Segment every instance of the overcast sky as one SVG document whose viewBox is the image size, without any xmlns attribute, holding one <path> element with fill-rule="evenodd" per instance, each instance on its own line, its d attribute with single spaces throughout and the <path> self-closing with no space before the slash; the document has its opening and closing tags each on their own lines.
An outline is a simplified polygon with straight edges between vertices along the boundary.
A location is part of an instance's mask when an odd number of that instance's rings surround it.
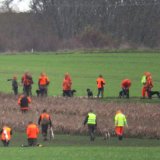
<svg viewBox="0 0 160 160">
<path fill-rule="evenodd" d="M 12 4 L 13 9 L 19 11 L 23 11 L 21 12 L 25 11 L 28 11 L 30 9 L 29 6 L 31 0 L 22 0 L 21 2 L 18 0 L 14 0 L 14 2 Z M 1 3 L 5 0 L 0 0 L 0 4 Z"/>
</svg>

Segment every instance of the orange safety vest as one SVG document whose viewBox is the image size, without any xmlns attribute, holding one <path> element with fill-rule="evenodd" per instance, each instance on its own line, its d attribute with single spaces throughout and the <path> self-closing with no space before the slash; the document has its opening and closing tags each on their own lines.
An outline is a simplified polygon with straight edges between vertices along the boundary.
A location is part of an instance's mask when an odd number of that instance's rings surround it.
<svg viewBox="0 0 160 160">
<path fill-rule="evenodd" d="M 31 76 L 24 75 L 22 78 L 22 81 L 23 85 L 28 86 L 34 83 L 33 82 L 33 81 Z"/>
<path fill-rule="evenodd" d="M 100 78 L 97 78 L 96 83 L 97 81 L 97 88 L 103 88 L 104 84 L 105 86 L 105 81 L 102 77 L 98 77 Z"/>
<path fill-rule="evenodd" d="M 10 140 L 11 138 L 11 128 L 7 127 L 3 127 L 3 130 L 1 136 L 1 140 Z"/>
<path fill-rule="evenodd" d="M 122 88 L 129 88 L 131 85 L 131 81 L 128 79 L 124 79 L 121 84 Z"/>
<path fill-rule="evenodd" d="M 152 88 L 153 87 L 153 83 L 151 75 L 150 77 L 149 75 L 146 79 L 146 83 L 145 87 L 148 88 Z"/>
<path fill-rule="evenodd" d="M 71 90 L 71 84 L 72 84 L 70 80 L 66 79 L 64 79 L 63 82 L 63 90 Z"/>
<path fill-rule="evenodd" d="M 39 79 L 39 85 L 47 85 L 49 82 L 49 80 L 47 76 L 40 76 Z"/>
<path fill-rule="evenodd" d="M 27 127 L 26 133 L 28 138 L 37 138 L 39 133 L 39 129 L 38 129 L 37 125 L 32 123 L 33 124 L 29 124 Z"/>
<path fill-rule="evenodd" d="M 46 113 L 42 113 L 40 116 L 41 120 L 45 119 L 44 118 L 48 120 L 50 119 L 50 115 Z"/>
</svg>

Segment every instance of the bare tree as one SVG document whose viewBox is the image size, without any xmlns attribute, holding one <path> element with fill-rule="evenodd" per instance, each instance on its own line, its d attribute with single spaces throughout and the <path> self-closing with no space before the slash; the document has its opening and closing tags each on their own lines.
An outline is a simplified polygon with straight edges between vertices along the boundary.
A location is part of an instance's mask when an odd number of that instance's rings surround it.
<svg viewBox="0 0 160 160">
<path fill-rule="evenodd" d="M 2 3 L 2 7 L 3 11 L 10 12 L 12 12 L 12 8 L 11 5 L 14 0 L 4 0 Z"/>
<path fill-rule="evenodd" d="M 61 49 L 66 47 L 75 45 L 85 47 L 108 47 L 112 43 L 117 42 L 114 46 L 119 47 L 123 43 L 127 43 L 134 47 L 145 46 L 155 48 L 159 47 L 160 37 L 160 25 L 159 21 L 160 17 L 160 0 L 31 0 L 31 13 L 20 13 L 0 14 L 0 50 L 5 50 L 9 49 L 14 50 L 30 50 L 32 47 L 36 50 L 55 50 L 59 48 Z M 13 0 L 5 0 L 4 5 L 10 11 Z"/>
</svg>

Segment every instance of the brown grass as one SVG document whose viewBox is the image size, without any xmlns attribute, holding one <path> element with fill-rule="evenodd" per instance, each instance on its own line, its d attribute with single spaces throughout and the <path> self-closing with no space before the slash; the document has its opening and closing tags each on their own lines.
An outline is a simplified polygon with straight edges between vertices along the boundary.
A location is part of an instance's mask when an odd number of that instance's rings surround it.
<svg viewBox="0 0 160 160">
<path fill-rule="evenodd" d="M 97 130 L 98 134 L 103 134 L 108 129 L 113 135 L 114 131 L 114 122 L 113 120 L 116 110 L 121 109 L 123 110 L 127 117 L 129 127 L 125 130 L 127 136 L 132 137 L 141 137 L 160 138 L 160 109 L 158 104 L 151 104 L 129 103 L 121 103 L 119 104 L 115 102 L 111 102 L 107 103 L 96 99 L 78 98 L 73 98 L 53 97 L 43 98 L 33 97 L 30 106 L 30 110 L 27 114 L 22 114 L 17 103 L 17 97 L 10 95 L 0 94 L 0 127 L 4 123 L 8 124 L 14 129 L 18 131 L 24 131 L 28 121 L 32 120 L 36 123 L 41 112 L 45 107 L 50 114 L 52 118 L 55 132 L 74 134 L 85 133 L 87 132 L 87 127 L 83 127 L 83 121 L 91 107 L 95 112 L 97 114 L 98 128 Z"/>
</svg>

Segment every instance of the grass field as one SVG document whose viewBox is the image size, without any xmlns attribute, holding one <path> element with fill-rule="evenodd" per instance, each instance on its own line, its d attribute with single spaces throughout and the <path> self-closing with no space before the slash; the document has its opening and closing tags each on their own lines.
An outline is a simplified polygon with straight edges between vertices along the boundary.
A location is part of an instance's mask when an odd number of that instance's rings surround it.
<svg viewBox="0 0 160 160">
<path fill-rule="evenodd" d="M 1 86 L 0 91 L 9 93 L 11 90 L 11 83 L 5 80 L 12 77 L 15 73 L 18 77 L 19 82 L 22 75 L 25 71 L 29 71 L 32 75 L 34 80 L 33 93 L 37 87 L 37 83 L 39 75 L 44 70 L 48 75 L 51 81 L 49 89 L 49 95 L 61 95 L 62 91 L 61 87 L 63 78 L 65 72 L 69 72 L 73 80 L 73 88 L 77 90 L 77 96 L 82 96 L 86 95 L 86 88 L 91 88 L 96 96 L 97 90 L 95 80 L 99 74 L 102 74 L 106 80 L 105 92 L 105 96 L 110 97 L 117 97 L 122 79 L 126 78 L 130 78 L 132 81 L 131 96 L 138 97 L 141 95 L 141 83 L 140 81 L 142 76 L 145 71 L 151 71 L 154 83 L 154 90 L 160 90 L 160 83 L 159 85 L 160 77 L 159 70 L 158 68 L 160 64 L 159 60 L 160 58 L 160 54 L 158 53 L 128 53 L 91 53 L 82 54 L 74 52 L 75 54 L 66 53 L 62 54 L 46 53 L 15 55 L 0 55 L 0 72 L 1 76 L 0 80 Z M 20 92 L 22 91 L 22 87 L 20 87 Z"/>
<path fill-rule="evenodd" d="M 13 140 L 12 139 L 11 147 L 7 148 L 0 148 L 1 159 L 10 160 L 19 160 L 23 159 L 28 160 L 33 160 L 37 159 L 42 160 L 46 159 L 47 160 L 84 160 L 111 160 L 109 159 L 116 160 L 118 159 L 121 160 L 125 159 L 130 160 L 147 160 L 151 159 L 154 160 L 158 160 L 160 155 L 159 150 L 160 140 L 134 139 L 125 139 L 121 143 L 115 138 L 111 138 L 110 140 L 104 141 L 102 137 L 97 137 L 94 142 L 90 142 L 88 136 L 84 136 L 62 135 L 56 135 L 54 140 L 50 142 L 42 142 L 40 137 L 39 142 L 45 147 L 36 147 L 32 148 L 24 147 L 20 147 L 22 143 L 26 143 L 24 134 L 17 133 Z"/>
<path fill-rule="evenodd" d="M 49 53 L 45 54 L 41 53 L 31 54 L 0 55 L 0 81 L 1 85 L 0 92 L 11 93 L 11 83 L 6 80 L 12 77 L 15 73 L 18 77 L 19 83 L 22 75 L 25 71 L 29 71 L 33 76 L 34 81 L 33 90 L 37 89 L 37 82 L 40 72 L 45 71 L 48 75 L 51 81 L 49 92 L 50 95 L 61 95 L 62 91 L 61 86 L 63 78 L 65 72 L 69 72 L 71 74 L 73 81 L 73 87 L 78 91 L 76 95 L 78 96 L 82 96 L 86 95 L 86 88 L 91 88 L 94 92 L 95 96 L 97 91 L 95 81 L 98 75 L 102 74 L 106 80 L 107 84 L 105 87 L 105 92 L 106 100 L 111 101 L 111 104 L 105 106 L 105 102 L 101 102 L 104 107 L 108 111 L 113 101 L 116 102 L 116 106 L 111 106 L 114 108 L 118 107 L 118 105 L 123 106 L 120 102 L 124 103 L 127 102 L 124 108 L 128 108 L 127 112 L 132 111 L 132 114 L 137 116 L 137 111 L 142 111 L 145 113 L 149 114 L 149 118 L 153 118 L 147 111 L 152 110 L 158 112 L 153 115 L 157 118 L 159 117 L 159 112 L 157 104 L 150 106 L 150 100 L 142 100 L 146 105 L 141 104 L 139 108 L 138 102 L 141 100 L 133 97 L 141 97 L 141 85 L 140 81 L 142 76 L 145 71 L 151 71 L 154 82 L 154 90 L 160 90 L 160 75 L 158 71 L 160 55 L 159 53 L 113 53 L 91 53 L 83 54 L 78 53 L 72 54 L 68 53 L 60 54 Z M 125 138 L 122 144 L 118 142 L 117 138 L 113 137 L 108 141 L 104 141 L 102 137 L 97 137 L 95 142 L 91 143 L 88 136 L 72 135 L 56 135 L 54 141 L 50 142 L 43 142 L 41 136 L 38 142 L 44 145 L 44 147 L 27 148 L 19 146 L 27 143 L 25 133 L 14 132 L 14 135 L 10 147 L 6 148 L 1 147 L 0 150 L 1 159 L 6 160 L 54 160 L 159 160 L 160 154 L 159 149 L 160 141 L 156 139 L 147 139 Z M 86 101 L 85 103 L 81 100 L 82 105 L 73 100 L 73 105 L 67 107 L 71 107 L 71 111 L 65 110 L 61 105 L 61 101 L 56 100 L 53 99 L 56 109 L 52 108 L 56 113 L 54 111 L 54 123 L 56 121 L 65 120 L 59 116 L 65 112 L 65 114 L 69 113 L 74 117 L 74 109 L 82 114 L 79 106 L 86 108 L 91 105 L 95 104 L 94 108 L 98 110 L 97 106 L 98 102 L 94 101 Z M 10 124 L 15 119 L 13 113 L 16 113 L 17 117 L 16 118 L 21 122 L 22 115 L 17 111 L 17 100 L 11 99 L 9 100 L 4 96 L 1 101 L 1 110 L 6 112 L 7 115 L 13 115 L 9 119 Z M 116 98 L 120 89 L 120 81 L 125 78 L 130 78 L 132 81 L 131 94 L 132 98 L 129 100 L 121 100 Z M 28 115 L 28 116 L 36 119 L 35 114 L 39 107 L 43 108 L 47 103 L 39 105 L 33 100 L 32 110 Z M 128 118 L 130 127 L 134 126 L 131 122 L 131 120 L 135 121 L 130 114 Z M 159 99 L 153 99 L 152 102 L 159 103 Z M 132 109 L 134 104 L 129 105 L 130 102 L 135 103 L 136 108 Z M 48 103 L 54 103 L 50 99 Z M 20 87 L 20 92 L 22 91 L 22 87 Z M 108 119 L 113 117 L 112 114 Z M 141 126 L 146 127 L 143 123 Z M 6 108 L 8 104 L 10 108 Z M 104 111 L 104 115 L 108 113 Z M 47 107 L 53 106 L 50 104 Z M 2 116 L 4 120 L 3 111 Z"/>
</svg>

